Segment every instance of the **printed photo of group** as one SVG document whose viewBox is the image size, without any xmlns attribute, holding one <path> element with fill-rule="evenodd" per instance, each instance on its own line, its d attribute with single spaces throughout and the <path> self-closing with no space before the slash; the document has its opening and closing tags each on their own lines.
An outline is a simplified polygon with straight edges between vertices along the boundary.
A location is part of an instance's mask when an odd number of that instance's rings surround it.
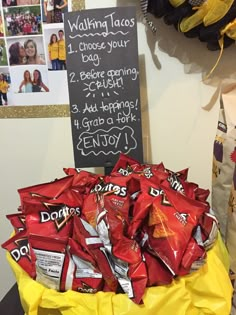
<svg viewBox="0 0 236 315">
<path fill-rule="evenodd" d="M 13 105 L 17 105 L 16 96 L 23 93 L 35 93 L 50 92 L 50 86 L 49 71 L 66 71 L 66 53 L 64 33 L 64 13 L 68 11 L 68 4 L 67 0 L 0 0 L 0 106 Z"/>
</svg>

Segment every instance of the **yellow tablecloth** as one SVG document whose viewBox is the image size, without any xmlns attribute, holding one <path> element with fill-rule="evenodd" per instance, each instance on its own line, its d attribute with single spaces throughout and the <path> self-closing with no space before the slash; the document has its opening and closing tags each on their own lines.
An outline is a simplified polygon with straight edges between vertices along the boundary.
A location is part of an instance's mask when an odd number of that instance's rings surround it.
<svg viewBox="0 0 236 315">
<path fill-rule="evenodd" d="M 88 294 L 69 291 L 62 293 L 46 288 L 30 278 L 12 258 L 8 253 L 7 258 L 15 274 L 19 289 L 22 305 L 27 315 L 126 315 L 124 314 L 133 315 L 229 315 L 231 307 L 232 286 L 228 276 L 229 262 L 228 254 L 219 235 L 218 239 L 212 249 L 207 254 L 207 263 L 199 270 L 190 275 L 174 280 L 172 285 L 147 288 L 143 299 L 144 305 L 135 305 L 126 295 L 100 292 L 96 294 Z"/>
</svg>

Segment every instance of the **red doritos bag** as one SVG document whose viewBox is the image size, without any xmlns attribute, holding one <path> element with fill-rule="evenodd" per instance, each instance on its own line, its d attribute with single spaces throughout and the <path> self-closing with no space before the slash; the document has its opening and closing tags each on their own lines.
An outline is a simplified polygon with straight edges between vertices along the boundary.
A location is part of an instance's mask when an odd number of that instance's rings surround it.
<svg viewBox="0 0 236 315">
<path fill-rule="evenodd" d="M 198 244 L 194 237 L 191 237 L 190 241 L 189 241 L 182 258 L 180 266 L 178 273 L 179 276 L 183 276 L 197 270 L 205 264 L 206 252 L 203 246 L 203 245 Z"/>
<path fill-rule="evenodd" d="M 122 212 L 122 214 L 128 223 L 129 214 L 130 198 L 129 192 L 128 194 L 127 179 L 124 177 L 116 177 L 106 176 L 99 179 L 100 180 L 91 190 L 89 195 L 85 198 L 82 212 L 86 219 L 91 225 L 95 227 L 96 223 L 97 211 L 97 199 L 99 195 L 109 195 L 112 203 L 112 199 L 115 207 L 116 204 L 117 206 L 121 205 L 120 209 Z"/>
<path fill-rule="evenodd" d="M 26 231 L 27 230 L 25 230 L 18 233 L 12 237 L 7 241 L 1 245 L 1 246 L 9 252 L 14 261 L 16 261 L 21 267 L 24 271 L 28 273 L 30 277 L 35 278 L 35 269 L 32 263 L 32 257 L 30 248 L 28 240 L 28 235 Z"/>
<path fill-rule="evenodd" d="M 145 219 L 148 215 L 154 199 L 158 196 L 163 194 L 163 190 L 164 189 L 160 188 L 160 184 L 159 181 L 155 181 L 155 178 L 149 180 L 145 178 L 142 178 L 141 183 L 141 192 L 136 202 L 135 203 L 133 210 L 133 216 L 128 228 L 128 236 L 131 238 L 135 238 L 135 236 L 138 232 L 138 231 L 145 222 Z"/>
<path fill-rule="evenodd" d="M 18 192 L 20 196 L 22 211 L 24 211 L 24 199 L 27 198 L 36 196 L 40 196 L 47 199 L 51 199 L 58 198 L 62 192 L 71 186 L 73 180 L 73 176 L 68 176 L 63 178 L 56 180 L 52 182 L 31 186 L 24 188 L 18 189 Z"/>
<path fill-rule="evenodd" d="M 73 215 L 80 215 L 80 211 L 76 212 L 75 208 L 70 208 L 65 205 L 56 204 L 52 204 L 46 203 L 48 204 L 42 204 L 42 207 L 40 211 L 27 213 L 26 218 L 26 223 L 27 229 L 29 233 L 34 234 L 45 236 L 58 237 L 67 239 L 67 238 L 72 236 L 73 222 Z"/>
<path fill-rule="evenodd" d="M 104 290 L 105 292 L 108 291 L 116 292 L 118 288 L 118 282 L 114 274 L 104 246 L 98 234 L 94 228 L 87 222 L 81 218 L 75 217 L 74 220 L 73 239 L 77 241 L 90 256 L 96 261 L 98 270 L 101 272 L 105 281 Z"/>
<path fill-rule="evenodd" d="M 204 213 L 200 218 L 199 220 L 199 224 L 201 229 L 201 236 L 203 241 L 203 245 L 206 250 L 209 250 L 214 244 L 217 238 L 218 233 L 219 229 L 219 225 L 218 221 L 215 216 L 212 210 L 210 209 L 209 208 L 209 212 Z"/>
<path fill-rule="evenodd" d="M 97 224 L 96 228 L 105 248 L 109 254 L 109 258 L 112 263 L 115 274 L 124 292 L 136 303 L 141 303 L 147 281 L 147 275 L 146 268 L 140 248 L 136 241 L 128 238 L 124 235 L 125 229 L 125 221 L 121 215 L 111 209 L 106 209 L 106 201 L 105 203 L 106 196 L 104 196 L 104 200 L 99 204 L 99 214 L 97 218 Z"/>
<path fill-rule="evenodd" d="M 7 219 L 9 219 L 9 220 L 14 228 L 14 229 L 16 233 L 22 231 L 26 229 L 25 219 L 25 215 L 21 213 L 17 213 L 13 214 L 10 214 L 6 215 Z"/>
<path fill-rule="evenodd" d="M 134 172 L 138 172 L 143 170 L 143 168 L 141 164 L 136 160 L 122 153 L 121 152 L 119 158 L 113 169 L 111 173 L 111 176 L 118 175 L 123 176 L 127 176 L 133 173 Z"/>
<path fill-rule="evenodd" d="M 78 190 L 81 194 L 86 195 L 90 192 L 91 188 L 95 185 L 98 180 L 102 175 L 95 174 L 82 170 L 74 168 L 63 168 L 64 172 L 68 175 L 73 175 L 73 177 L 72 188 Z"/>
<path fill-rule="evenodd" d="M 182 257 L 191 238 L 193 230 L 198 223 L 200 217 L 209 207 L 209 205 L 198 201 L 189 199 L 185 196 L 170 189 L 163 188 L 164 192 L 165 193 L 155 198 L 150 209 L 148 224 L 144 227 L 144 231 L 148 234 L 148 239 L 149 249 L 151 253 L 162 259 L 162 260 L 174 275 L 178 275 L 179 268 Z"/>
<path fill-rule="evenodd" d="M 147 283 L 147 287 L 163 285 L 167 285 L 171 283 L 173 279 L 173 276 L 169 270 L 161 260 L 157 257 L 152 255 L 149 252 L 145 251 L 143 253 L 145 260 L 147 271 L 148 279 Z"/>
<path fill-rule="evenodd" d="M 68 242 L 70 261 L 69 267 L 67 271 L 67 279 L 71 279 L 71 283 L 68 287 L 68 280 L 66 290 L 71 289 L 78 292 L 85 293 L 95 293 L 103 290 L 104 282 L 103 277 L 101 272 L 97 269 L 95 260 L 87 253 L 83 249 L 81 245 L 74 240 L 70 238 Z"/>
<path fill-rule="evenodd" d="M 29 242 L 34 253 L 33 258 L 33 262 L 35 266 L 36 274 L 36 281 L 37 281 L 46 287 L 59 291 L 64 291 L 66 278 L 62 276 L 63 274 L 63 269 L 68 270 L 68 259 L 67 264 L 65 259 L 66 255 L 66 251 L 67 241 L 58 238 L 54 238 L 36 235 L 30 234 L 29 237 Z"/>
</svg>

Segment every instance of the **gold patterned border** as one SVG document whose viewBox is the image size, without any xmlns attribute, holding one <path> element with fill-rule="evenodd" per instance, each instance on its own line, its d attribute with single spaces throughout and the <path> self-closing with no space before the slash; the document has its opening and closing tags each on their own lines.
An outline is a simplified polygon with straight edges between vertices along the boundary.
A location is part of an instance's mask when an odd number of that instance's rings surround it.
<svg viewBox="0 0 236 315">
<path fill-rule="evenodd" d="M 66 117 L 70 116 L 69 104 L 58 105 L 54 104 L 56 105 L 38 105 L 16 106 L 1 106 L 0 109 L 0 119 L 9 118 L 38 118 L 61 117 Z M 72 0 L 72 11 L 82 10 L 85 9 L 85 0 Z"/>
<path fill-rule="evenodd" d="M 16 106 L 2 106 L 0 109 L 0 118 L 37 118 L 62 117 L 66 117 L 70 116 L 70 112 L 68 103 L 63 105 L 38 105 Z"/>
</svg>

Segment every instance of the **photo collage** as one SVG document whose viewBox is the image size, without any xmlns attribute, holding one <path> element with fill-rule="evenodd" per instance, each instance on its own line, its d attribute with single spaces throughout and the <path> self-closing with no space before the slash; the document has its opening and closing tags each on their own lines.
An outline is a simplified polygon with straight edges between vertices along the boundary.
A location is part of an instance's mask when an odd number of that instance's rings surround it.
<svg viewBox="0 0 236 315">
<path fill-rule="evenodd" d="M 50 88 L 49 71 L 66 71 L 66 56 L 63 18 L 64 20 L 64 13 L 68 11 L 68 5 L 67 0 L 0 0 L 0 98 L 0 106 L 13 105 L 16 103 L 14 95 L 21 93 L 49 92 Z"/>
</svg>

